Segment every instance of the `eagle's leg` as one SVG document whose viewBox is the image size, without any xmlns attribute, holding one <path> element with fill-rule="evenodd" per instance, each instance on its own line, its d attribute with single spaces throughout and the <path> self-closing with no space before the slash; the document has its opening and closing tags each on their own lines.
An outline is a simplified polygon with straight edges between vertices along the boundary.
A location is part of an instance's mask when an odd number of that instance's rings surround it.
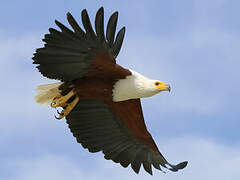
<svg viewBox="0 0 240 180">
<path fill-rule="evenodd" d="M 71 101 L 73 102 L 68 103 L 61 112 L 60 114 L 59 112 L 59 117 L 56 119 L 61 119 L 67 116 L 72 110 L 78 102 L 79 101 L 79 97 L 78 96 L 74 96 L 76 97 Z"/>
<path fill-rule="evenodd" d="M 64 107 L 68 105 L 67 101 L 73 96 L 75 95 L 74 91 L 72 89 L 69 93 L 64 96 L 60 95 L 56 96 L 53 100 L 51 104 L 52 109 L 53 108 L 60 107 Z"/>
<path fill-rule="evenodd" d="M 57 112 L 59 115 L 59 117 L 54 116 L 57 118 L 55 119 L 61 119 L 68 115 L 78 102 L 79 100 L 79 98 L 75 93 L 73 89 L 64 96 L 60 95 L 56 96 L 53 100 L 51 104 L 51 107 L 54 108 L 58 107 L 62 107 L 64 109 L 61 112 L 57 111 Z"/>
</svg>

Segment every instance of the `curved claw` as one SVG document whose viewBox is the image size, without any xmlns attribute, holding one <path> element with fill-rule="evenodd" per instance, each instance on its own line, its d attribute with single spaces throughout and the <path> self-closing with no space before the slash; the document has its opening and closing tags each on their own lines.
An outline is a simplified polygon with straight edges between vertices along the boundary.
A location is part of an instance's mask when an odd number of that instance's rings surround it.
<svg viewBox="0 0 240 180">
<path fill-rule="evenodd" d="M 64 113 L 60 112 L 57 110 L 57 113 L 62 116 L 64 115 Z"/>
<path fill-rule="evenodd" d="M 54 115 L 57 120 L 63 119 L 59 117 L 58 117 L 55 115 Z"/>
<path fill-rule="evenodd" d="M 79 100 L 79 98 L 78 98 L 73 90 L 71 90 L 67 95 L 63 96 L 60 95 L 55 97 L 56 98 L 53 98 L 51 105 L 52 108 L 56 108 L 57 115 L 56 113 L 56 115 L 54 115 L 56 119 L 60 120 L 61 119 L 62 119 L 67 116 L 78 102 Z M 57 107 L 60 107 L 64 109 L 60 112 L 57 108 Z M 71 98 L 73 97 L 73 100 L 68 101 L 70 102 L 67 101 Z"/>
</svg>

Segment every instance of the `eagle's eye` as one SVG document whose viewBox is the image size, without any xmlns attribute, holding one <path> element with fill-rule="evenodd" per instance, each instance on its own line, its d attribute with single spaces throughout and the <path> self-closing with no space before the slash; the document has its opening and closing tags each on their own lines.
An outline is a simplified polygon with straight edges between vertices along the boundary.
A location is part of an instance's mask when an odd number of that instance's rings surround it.
<svg viewBox="0 0 240 180">
<path fill-rule="evenodd" d="M 155 85 L 158 86 L 160 85 L 160 82 L 155 82 Z"/>
</svg>

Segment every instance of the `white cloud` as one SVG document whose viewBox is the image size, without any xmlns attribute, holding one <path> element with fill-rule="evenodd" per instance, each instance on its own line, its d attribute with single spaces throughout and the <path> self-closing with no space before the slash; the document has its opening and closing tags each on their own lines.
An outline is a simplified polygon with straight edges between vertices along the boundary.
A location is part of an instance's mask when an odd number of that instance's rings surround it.
<svg viewBox="0 0 240 180">
<path fill-rule="evenodd" d="M 240 146 L 229 146 L 209 140 L 198 138 L 194 138 L 184 137 L 186 138 L 173 139 L 169 140 L 169 139 L 162 140 L 162 144 L 163 146 L 162 151 L 165 156 L 171 162 L 183 160 L 189 160 L 189 164 L 185 169 L 175 173 L 169 171 L 165 174 L 159 171 L 155 170 L 152 179 L 158 179 L 173 180 L 177 179 L 182 180 L 193 180 L 191 179 L 200 180 L 204 179 L 207 180 L 211 180 L 217 178 L 220 180 L 231 179 L 236 179 L 240 178 L 239 170 L 240 156 Z M 76 180 L 81 179 L 101 180 L 107 177 L 118 180 L 124 179 L 135 180 L 150 178 L 148 174 L 142 170 L 142 167 L 139 175 L 135 174 L 130 168 L 124 169 L 118 164 L 105 160 L 100 156 L 95 159 L 91 159 L 90 162 L 84 162 L 87 160 L 76 157 L 71 157 L 64 155 L 56 155 L 50 154 L 28 159 L 18 159 L 9 162 L 8 167 L 14 167 L 16 173 L 14 177 L 8 178 L 11 180 L 27 180 L 57 179 L 61 180 L 66 179 Z M 91 153 L 85 153 L 89 156 L 93 156 Z"/>
<path fill-rule="evenodd" d="M 165 141 L 164 149 L 167 151 L 169 157 L 174 160 L 179 159 L 183 159 L 187 158 L 189 164 L 185 171 L 179 175 L 178 179 L 195 179 L 197 180 L 204 179 L 208 180 L 217 178 L 221 180 L 222 179 L 237 179 L 240 177 L 238 165 L 240 162 L 240 145 L 233 146 L 219 143 L 208 139 L 208 140 L 200 138 L 183 138 L 181 139 L 173 139 L 168 142 Z M 167 180 L 174 179 L 171 175 L 167 174 Z"/>
<path fill-rule="evenodd" d="M 72 179 L 70 180 L 79 179 L 88 179 L 86 174 L 80 171 L 78 165 L 72 162 L 68 157 L 52 155 L 46 155 L 37 158 L 29 159 L 18 159 L 14 161 L 12 165 L 16 168 L 14 173 L 17 175 L 14 177 L 9 176 L 9 180 L 31 180 L 56 179 L 61 180 Z"/>
<path fill-rule="evenodd" d="M 36 93 L 34 89 L 39 84 L 48 82 L 50 81 L 41 77 L 41 76 L 34 67 L 31 58 L 35 48 L 41 46 L 40 39 L 40 33 L 29 34 L 18 37 L 7 38 L 2 32 L 0 35 L 0 47 L 1 51 L 0 56 L 0 78 L 2 85 L 4 88 L 2 93 L 0 93 L 0 100 L 1 98 L 0 108 L 4 113 L 0 114 L 3 120 L 0 129 L 2 133 L 1 140 L 8 136 L 17 132 L 32 131 L 48 120 L 46 115 L 48 110 L 49 116 L 50 116 L 49 108 L 44 107 L 40 106 L 35 103 L 33 98 Z M 8 132 L 12 132 L 11 134 Z"/>
<path fill-rule="evenodd" d="M 0 55 L 1 63 L 5 62 L 5 65 L 8 65 L 9 62 L 12 65 L 17 62 L 21 61 L 22 62 L 26 62 L 32 57 L 32 53 L 36 47 L 40 45 L 40 37 L 41 39 L 40 33 L 28 34 L 22 35 L 19 37 L 10 37 L 9 39 L 9 35 L 6 33 L 2 32 L 2 34 L 0 31 L 0 43 L 1 53 Z M 12 60 L 13 62 L 9 61 Z"/>
</svg>

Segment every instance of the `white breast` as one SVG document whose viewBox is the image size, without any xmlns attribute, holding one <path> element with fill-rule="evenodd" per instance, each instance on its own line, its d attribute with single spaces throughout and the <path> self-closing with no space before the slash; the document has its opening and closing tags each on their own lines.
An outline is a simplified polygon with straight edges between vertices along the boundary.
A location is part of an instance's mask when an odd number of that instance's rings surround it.
<svg viewBox="0 0 240 180">
<path fill-rule="evenodd" d="M 155 80 L 152 80 L 132 70 L 130 70 L 132 74 L 133 75 L 128 76 L 124 79 L 119 80 L 114 84 L 113 91 L 113 101 L 117 102 L 120 101 L 124 101 L 124 100 L 140 98 L 153 96 L 154 95 L 158 93 L 158 91 L 154 85 Z"/>
</svg>

